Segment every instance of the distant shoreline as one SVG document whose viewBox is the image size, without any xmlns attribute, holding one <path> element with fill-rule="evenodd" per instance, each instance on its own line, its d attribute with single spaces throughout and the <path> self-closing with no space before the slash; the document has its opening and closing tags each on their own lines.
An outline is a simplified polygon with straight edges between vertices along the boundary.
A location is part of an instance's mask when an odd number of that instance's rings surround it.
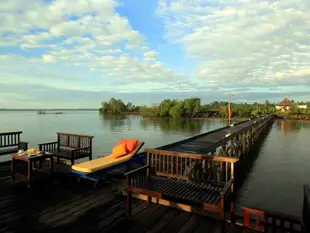
<svg viewBox="0 0 310 233">
<path fill-rule="evenodd" d="M 99 109 L 0 109 L 0 113 L 2 111 L 47 111 L 45 112 L 52 111 L 99 111 Z"/>
</svg>

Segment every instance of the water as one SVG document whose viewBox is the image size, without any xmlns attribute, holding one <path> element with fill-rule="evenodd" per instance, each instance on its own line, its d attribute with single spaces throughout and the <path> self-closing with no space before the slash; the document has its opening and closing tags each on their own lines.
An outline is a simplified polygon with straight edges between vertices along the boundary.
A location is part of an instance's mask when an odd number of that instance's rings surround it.
<svg viewBox="0 0 310 233">
<path fill-rule="evenodd" d="M 167 119 L 147 119 L 136 116 L 121 116 L 101 115 L 97 112 L 66 112 L 62 115 L 38 115 L 34 112 L 0 112 L 0 132 L 15 131 L 23 130 L 22 139 L 30 142 L 30 147 L 36 147 L 39 142 L 56 141 L 56 132 L 64 132 L 91 135 L 95 136 L 93 140 L 93 147 L 94 157 L 109 154 L 112 148 L 120 138 L 136 138 L 145 142 L 145 147 L 154 148 L 227 125 L 227 121 L 216 119 L 189 119 L 185 120 Z M 247 174 L 238 194 L 238 205 L 248 205 L 294 215 L 301 216 L 302 194 L 302 186 L 310 181 L 310 144 L 309 140 L 310 130 L 310 122 L 301 122 L 285 120 L 276 120 L 270 131 L 259 146 L 258 150 L 249 155 L 254 159 L 247 169 Z M 8 160 L 9 156 L 0 156 L 0 161 Z"/>
<path fill-rule="evenodd" d="M 37 148 L 37 143 L 52 142 L 57 140 L 56 132 L 83 134 L 94 136 L 93 141 L 93 151 L 94 157 L 110 154 L 113 146 L 122 138 L 136 138 L 146 143 L 144 147 L 153 148 L 184 139 L 200 133 L 212 130 L 227 125 L 227 121 L 218 119 L 207 120 L 205 119 L 186 119 L 182 120 L 170 119 L 153 119 L 143 118 L 139 116 L 109 115 L 101 115 L 96 111 L 82 111 L 78 112 L 69 111 L 59 115 L 50 114 L 40 115 L 33 111 L 17 112 L 0 112 L 0 132 L 23 131 L 22 140 L 30 142 L 29 147 L 33 147 Z M 10 160 L 9 156 L 0 156 L 0 161 Z"/>
<path fill-rule="evenodd" d="M 302 213 L 303 187 L 304 184 L 310 184 L 310 143 L 309 139 L 310 131 L 310 122 L 305 121 L 281 120 L 276 120 L 273 125 L 269 133 L 260 146 L 257 156 L 252 165 L 239 192 L 238 201 L 239 205 L 245 204 L 246 205 L 293 215 L 301 217 Z M 256 156 L 253 152 L 252 156 Z"/>
</svg>

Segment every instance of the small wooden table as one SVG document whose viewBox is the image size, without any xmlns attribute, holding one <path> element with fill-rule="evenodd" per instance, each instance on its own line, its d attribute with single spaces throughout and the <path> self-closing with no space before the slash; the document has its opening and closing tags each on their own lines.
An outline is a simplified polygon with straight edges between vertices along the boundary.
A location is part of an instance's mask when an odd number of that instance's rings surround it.
<svg viewBox="0 0 310 233">
<path fill-rule="evenodd" d="M 53 171 L 53 158 L 54 154 L 50 153 L 44 153 L 42 154 L 29 157 L 26 155 L 11 154 L 12 161 L 11 162 L 11 177 L 13 182 L 15 180 L 15 176 L 16 168 L 15 170 L 16 160 L 20 160 L 28 163 L 28 188 L 32 187 L 31 186 L 32 176 L 33 170 L 43 170 L 41 169 L 34 168 L 35 163 L 39 161 L 41 167 L 42 160 L 43 161 L 49 159 L 49 169 L 48 173 L 49 173 L 51 179 L 52 179 Z"/>
</svg>

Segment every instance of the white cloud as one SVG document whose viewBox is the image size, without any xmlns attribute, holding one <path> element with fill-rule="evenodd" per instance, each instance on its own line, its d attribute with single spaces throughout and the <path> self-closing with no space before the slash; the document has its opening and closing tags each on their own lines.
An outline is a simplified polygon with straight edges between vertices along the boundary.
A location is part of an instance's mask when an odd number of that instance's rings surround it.
<svg viewBox="0 0 310 233">
<path fill-rule="evenodd" d="M 20 66 L 29 67 L 29 76 L 38 69 L 35 64 L 49 68 L 53 65 L 55 75 L 49 75 L 42 71 L 51 81 L 45 81 L 44 85 L 55 85 L 54 77 L 64 71 L 59 67 L 66 66 L 71 68 L 76 67 L 83 70 L 84 76 L 79 75 L 79 80 L 70 83 L 70 87 L 87 88 L 83 85 L 77 83 L 90 82 L 96 82 L 95 89 L 100 91 L 100 84 L 102 91 L 106 89 L 104 84 L 114 79 L 134 82 L 140 80 L 149 80 L 154 83 L 168 82 L 165 87 L 169 87 L 170 80 L 175 78 L 182 79 L 180 75 L 166 68 L 157 59 L 157 52 L 147 47 L 145 37 L 137 31 L 133 30 L 128 19 L 118 14 L 114 9 L 120 4 L 114 0 L 58 0 L 50 1 L 34 0 L 25 5 L 19 0 L 10 0 L 5 6 L 0 3 L 0 29 L 1 42 L 0 46 L 12 46 L 24 50 L 28 54 L 24 56 L 20 55 L 22 61 Z M 10 76 L 22 81 L 21 74 L 17 74 L 10 68 L 2 65 L 2 72 L 8 74 L 12 72 Z M 113 86 L 115 90 L 122 87 Z M 136 89 L 128 89 L 135 93 Z M 145 91 L 149 88 L 144 85 Z M 148 63 L 150 59 L 154 63 Z"/>
<path fill-rule="evenodd" d="M 218 2 L 198 0 L 194 1 L 188 0 L 159 0 L 157 12 L 165 24 L 166 32 L 165 36 L 168 40 L 182 45 L 188 58 L 193 59 L 198 63 L 196 76 L 206 84 L 211 86 L 221 85 L 234 87 L 239 86 L 260 86 L 310 85 L 310 74 L 307 69 L 310 63 L 310 42 L 309 38 L 310 24 L 310 6 L 309 1 L 305 0 L 298 1 L 294 0 L 277 1 L 227 0 Z"/>
<path fill-rule="evenodd" d="M 152 50 L 152 51 L 145 52 L 144 55 L 145 60 L 154 60 L 158 57 L 158 53 L 156 51 Z"/>
<path fill-rule="evenodd" d="M 54 57 L 51 55 L 42 55 L 44 63 L 45 62 L 53 62 L 54 61 Z"/>
</svg>

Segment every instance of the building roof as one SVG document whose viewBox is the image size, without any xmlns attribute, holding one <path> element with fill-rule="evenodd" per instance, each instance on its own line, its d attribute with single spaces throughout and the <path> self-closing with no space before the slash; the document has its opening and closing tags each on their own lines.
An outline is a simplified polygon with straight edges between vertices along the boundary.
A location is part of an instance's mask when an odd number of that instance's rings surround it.
<svg viewBox="0 0 310 233">
<path fill-rule="evenodd" d="M 286 98 L 278 104 L 276 105 L 279 106 L 288 106 L 292 105 L 292 102 L 287 98 Z"/>
</svg>

